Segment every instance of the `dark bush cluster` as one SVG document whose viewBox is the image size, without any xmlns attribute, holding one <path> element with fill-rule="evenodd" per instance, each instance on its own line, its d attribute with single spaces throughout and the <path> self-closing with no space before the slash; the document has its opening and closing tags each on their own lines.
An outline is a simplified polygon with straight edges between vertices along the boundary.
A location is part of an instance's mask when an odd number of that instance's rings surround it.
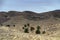
<svg viewBox="0 0 60 40">
<path fill-rule="evenodd" d="M 32 31 L 34 31 L 35 29 L 34 27 L 30 27 L 30 26 L 29 22 L 28 24 L 25 24 L 24 27 L 21 28 L 24 30 L 24 33 L 29 33 L 29 30 Z M 37 34 L 41 34 L 41 30 L 40 32 L 41 27 L 38 25 L 37 27 L 35 33 Z M 43 31 L 42 30 L 42 34 L 45 34 L 47 32 Z M 31 29 L 29 29 L 29 28 L 30 28 Z"/>
<path fill-rule="evenodd" d="M 29 28 L 30 24 L 28 23 L 29 24 L 25 24 L 23 28 L 25 33 L 29 33 Z"/>
<path fill-rule="evenodd" d="M 6 27 L 10 27 L 12 26 L 10 25 L 6 25 Z M 11 25 L 14 27 L 15 27 L 15 25 Z"/>
<path fill-rule="evenodd" d="M 27 28 L 25 28 L 24 32 L 27 33 L 29 33 L 29 29 Z"/>
</svg>

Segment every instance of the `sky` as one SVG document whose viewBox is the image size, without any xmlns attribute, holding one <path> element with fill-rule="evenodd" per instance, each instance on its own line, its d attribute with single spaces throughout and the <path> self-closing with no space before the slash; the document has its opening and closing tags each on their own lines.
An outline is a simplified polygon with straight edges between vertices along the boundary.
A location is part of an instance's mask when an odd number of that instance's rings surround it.
<svg viewBox="0 0 60 40">
<path fill-rule="evenodd" d="M 60 0 L 0 0 L 0 11 L 14 11 L 12 10 L 17 11 L 28 11 L 41 12 L 45 12 L 49 11 L 56 10 L 60 9 Z"/>
</svg>

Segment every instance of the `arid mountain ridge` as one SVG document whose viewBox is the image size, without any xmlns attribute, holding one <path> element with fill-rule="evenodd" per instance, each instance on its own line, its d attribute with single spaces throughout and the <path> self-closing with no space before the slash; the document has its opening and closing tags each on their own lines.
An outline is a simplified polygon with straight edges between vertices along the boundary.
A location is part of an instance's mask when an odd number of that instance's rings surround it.
<svg viewBox="0 0 60 40">
<path fill-rule="evenodd" d="M 34 21 L 38 20 L 42 20 L 52 18 L 56 18 L 54 17 L 60 18 L 60 10 L 53 10 L 55 11 L 51 11 L 42 13 L 37 13 L 30 11 L 25 11 L 21 12 L 13 11 L 4 12 L 0 12 L 0 23 L 2 23 L 8 20 L 12 17 L 17 16 L 24 16 L 24 18 L 31 20 L 36 20 Z"/>
</svg>

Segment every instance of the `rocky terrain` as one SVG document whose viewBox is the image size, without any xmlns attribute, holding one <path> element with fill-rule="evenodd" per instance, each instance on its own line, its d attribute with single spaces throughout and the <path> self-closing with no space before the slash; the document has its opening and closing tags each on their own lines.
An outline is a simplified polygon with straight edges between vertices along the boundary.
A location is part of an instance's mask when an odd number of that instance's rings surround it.
<svg viewBox="0 0 60 40">
<path fill-rule="evenodd" d="M 60 10 L 53 10 L 55 11 L 51 11 L 42 13 L 38 13 L 30 11 L 25 11 L 21 12 L 15 11 L 1 12 L 0 13 L 0 40 L 60 40 Z"/>
</svg>

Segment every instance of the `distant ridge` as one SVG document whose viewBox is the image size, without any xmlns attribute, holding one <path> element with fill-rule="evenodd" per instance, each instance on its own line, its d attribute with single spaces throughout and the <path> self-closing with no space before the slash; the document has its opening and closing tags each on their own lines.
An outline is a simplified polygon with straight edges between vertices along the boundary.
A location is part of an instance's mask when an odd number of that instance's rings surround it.
<svg viewBox="0 0 60 40">
<path fill-rule="evenodd" d="M 11 17 L 16 17 L 17 19 L 17 16 L 22 16 L 26 19 L 31 20 L 35 20 L 35 21 L 39 20 L 43 20 L 51 18 L 60 18 L 60 10 L 53 10 L 55 11 L 51 11 L 42 13 L 37 13 L 30 11 L 25 11 L 21 12 L 17 11 L 12 11 L 4 12 L 0 12 L 0 23 L 6 22 L 6 21 L 11 19 Z"/>
</svg>

